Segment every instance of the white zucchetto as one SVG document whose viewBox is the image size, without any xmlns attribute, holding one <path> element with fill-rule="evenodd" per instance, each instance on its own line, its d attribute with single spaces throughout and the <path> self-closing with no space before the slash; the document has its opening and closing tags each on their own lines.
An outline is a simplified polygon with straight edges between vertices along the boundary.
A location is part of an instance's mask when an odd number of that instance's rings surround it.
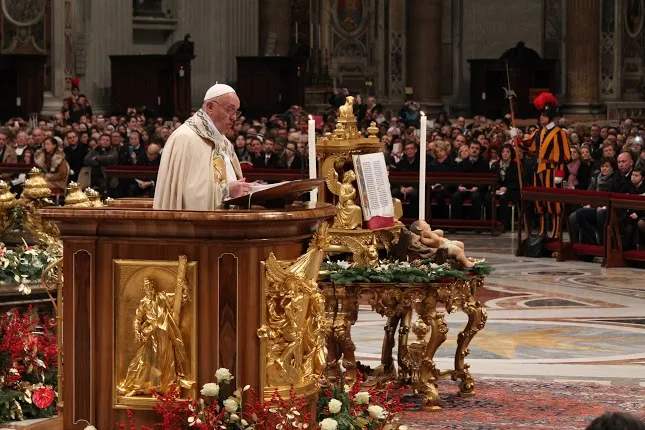
<svg viewBox="0 0 645 430">
<path fill-rule="evenodd" d="M 205 101 L 230 93 L 235 93 L 235 90 L 231 87 L 229 85 L 217 83 L 208 89 L 204 97 L 204 101 Z"/>
</svg>

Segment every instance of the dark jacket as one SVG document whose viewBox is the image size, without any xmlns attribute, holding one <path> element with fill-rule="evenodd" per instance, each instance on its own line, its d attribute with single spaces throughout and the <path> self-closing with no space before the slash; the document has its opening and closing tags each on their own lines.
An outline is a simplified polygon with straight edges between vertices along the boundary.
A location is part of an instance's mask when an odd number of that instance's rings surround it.
<svg viewBox="0 0 645 430">
<path fill-rule="evenodd" d="M 576 177 L 578 183 L 575 187 L 575 189 L 584 190 L 588 190 L 591 179 L 592 173 L 592 169 L 591 165 L 581 161 L 580 165 L 577 172 Z M 569 174 L 568 163 L 565 167 L 565 181 L 569 176 L 570 172 Z"/>
<path fill-rule="evenodd" d="M 254 168 L 279 168 L 279 164 L 280 160 L 279 156 L 275 154 L 271 154 L 268 158 L 264 151 L 263 151 L 257 156 L 251 155 L 251 161 Z"/>
<path fill-rule="evenodd" d="M 143 160 L 147 158 L 145 149 L 144 149 L 143 145 L 139 145 L 139 147 L 135 149 L 127 144 L 122 146 L 119 150 L 118 155 L 119 161 L 117 162 L 121 165 L 140 165 Z M 131 156 L 132 152 L 136 154 L 136 160 L 133 160 Z"/>
<path fill-rule="evenodd" d="M 607 192 L 621 192 L 624 186 L 624 182 L 619 172 L 614 171 L 610 174 L 610 178 L 603 184 L 598 184 L 598 179 L 601 175 L 600 173 L 592 176 L 589 187 L 588 189 L 592 191 Z"/>
<path fill-rule="evenodd" d="M 494 163 L 491 168 L 491 172 L 497 173 L 498 177 L 498 188 L 505 187 L 508 191 L 519 192 L 520 188 L 519 180 L 518 167 L 516 161 L 512 160 L 509 164 L 507 168 L 504 170 L 500 168 L 500 161 Z"/>
<path fill-rule="evenodd" d="M 76 182 L 81 169 L 84 165 L 85 158 L 89 151 L 89 147 L 86 145 L 78 143 L 74 148 L 70 146 L 64 149 L 65 156 L 70 168 L 70 173 L 69 177 L 70 181 Z"/>
<path fill-rule="evenodd" d="M 84 165 L 92 167 L 91 176 L 91 181 L 92 187 L 98 187 L 102 193 L 106 193 L 108 188 L 108 179 L 105 173 L 105 167 L 112 165 L 116 165 L 118 162 L 118 151 L 113 147 L 109 147 L 108 150 L 98 146 L 96 149 L 89 151 L 85 158 Z M 118 180 L 114 179 L 112 186 L 115 187 Z"/>
<path fill-rule="evenodd" d="M 474 161 L 469 158 L 464 160 L 457 165 L 457 172 L 463 173 L 466 179 L 469 174 L 477 173 L 478 174 L 489 173 L 490 169 L 489 162 L 480 156 Z M 479 191 L 484 192 L 486 188 L 476 184 L 462 184 L 464 187 L 469 188 L 478 187 Z"/>
</svg>

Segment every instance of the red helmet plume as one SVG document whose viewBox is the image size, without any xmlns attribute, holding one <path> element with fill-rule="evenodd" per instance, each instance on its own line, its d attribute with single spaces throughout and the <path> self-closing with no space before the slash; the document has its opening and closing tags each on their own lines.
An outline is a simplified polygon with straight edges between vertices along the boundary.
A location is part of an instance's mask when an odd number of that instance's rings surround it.
<svg viewBox="0 0 645 430">
<path fill-rule="evenodd" d="M 535 98 L 533 102 L 536 108 L 541 111 L 545 109 L 549 104 L 555 107 L 559 106 L 558 105 L 558 101 L 552 93 L 548 92 L 542 92 Z"/>
<path fill-rule="evenodd" d="M 74 88 L 78 89 L 79 87 L 80 82 L 79 78 L 78 78 L 75 77 L 70 79 L 71 87 Z"/>
</svg>

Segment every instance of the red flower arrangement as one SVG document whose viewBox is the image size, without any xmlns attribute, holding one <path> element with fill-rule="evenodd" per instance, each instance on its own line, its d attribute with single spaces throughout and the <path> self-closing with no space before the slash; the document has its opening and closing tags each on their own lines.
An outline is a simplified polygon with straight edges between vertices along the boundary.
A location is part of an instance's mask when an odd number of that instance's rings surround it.
<svg viewBox="0 0 645 430">
<path fill-rule="evenodd" d="M 23 313 L 15 310 L 0 316 L 0 422 L 30 418 L 42 418 L 51 416 L 56 412 L 57 368 L 57 347 L 56 336 L 52 330 L 55 326 L 55 320 L 34 318 L 30 308 Z"/>
</svg>

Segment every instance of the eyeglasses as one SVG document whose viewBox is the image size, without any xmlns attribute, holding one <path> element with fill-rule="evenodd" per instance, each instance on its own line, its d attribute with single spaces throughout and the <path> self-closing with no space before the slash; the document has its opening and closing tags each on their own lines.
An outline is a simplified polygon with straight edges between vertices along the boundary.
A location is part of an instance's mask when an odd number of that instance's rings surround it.
<svg viewBox="0 0 645 430">
<path fill-rule="evenodd" d="M 213 103 L 215 103 L 222 107 L 227 113 L 229 116 L 229 117 L 234 115 L 236 120 L 238 118 L 241 116 L 242 112 L 237 110 L 232 110 L 229 108 L 228 108 L 215 100 L 213 100 Z"/>
</svg>

